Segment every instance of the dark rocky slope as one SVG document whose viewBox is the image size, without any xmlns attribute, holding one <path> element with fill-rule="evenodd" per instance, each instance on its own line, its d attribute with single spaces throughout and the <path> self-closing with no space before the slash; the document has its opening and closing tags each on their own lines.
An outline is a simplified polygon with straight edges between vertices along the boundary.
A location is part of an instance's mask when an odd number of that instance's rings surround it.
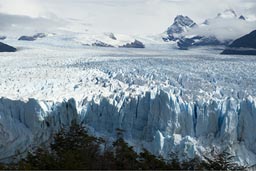
<svg viewBox="0 0 256 171">
<path fill-rule="evenodd" d="M 229 45 L 221 54 L 229 54 L 246 55 L 256 55 L 256 30 L 254 30 L 254 31 L 240 38 L 239 38 Z"/>
<path fill-rule="evenodd" d="M 17 49 L 13 47 L 6 44 L 0 42 L 0 52 L 16 52 L 17 50 Z"/>
</svg>

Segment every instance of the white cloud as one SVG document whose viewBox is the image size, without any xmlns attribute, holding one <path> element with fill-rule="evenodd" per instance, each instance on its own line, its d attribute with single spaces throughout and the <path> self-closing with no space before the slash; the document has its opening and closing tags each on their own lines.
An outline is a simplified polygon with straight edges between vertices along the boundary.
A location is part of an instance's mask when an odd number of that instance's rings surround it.
<svg viewBox="0 0 256 171">
<path fill-rule="evenodd" d="M 38 0 L 0 0 L 0 9 L 1 13 L 4 13 L 18 15 L 26 15 L 32 17 L 37 17 L 41 15 L 44 10 L 45 9 L 42 9 L 40 5 Z"/>
<path fill-rule="evenodd" d="M 38 16 L 52 16 L 53 13 L 59 17 L 67 19 L 69 18 L 78 19 L 85 23 L 92 25 L 94 30 L 101 32 L 112 32 L 138 34 L 143 34 L 161 33 L 171 24 L 175 16 L 179 14 L 188 15 L 197 22 L 201 22 L 205 19 L 214 17 L 217 13 L 222 11 L 227 8 L 233 8 L 240 14 L 250 15 L 253 19 L 255 15 L 256 7 L 256 0 L 0 0 L 0 11 L 6 13 L 28 15 L 33 17 Z"/>
<path fill-rule="evenodd" d="M 243 20 L 237 19 L 233 18 L 235 19 L 213 19 L 209 20 L 209 25 L 205 26 L 202 26 L 191 30 L 185 35 L 193 35 L 210 36 L 214 36 L 219 40 L 223 41 L 228 40 L 233 40 L 238 38 L 256 29 L 256 23 L 254 22 L 247 22 Z"/>
</svg>

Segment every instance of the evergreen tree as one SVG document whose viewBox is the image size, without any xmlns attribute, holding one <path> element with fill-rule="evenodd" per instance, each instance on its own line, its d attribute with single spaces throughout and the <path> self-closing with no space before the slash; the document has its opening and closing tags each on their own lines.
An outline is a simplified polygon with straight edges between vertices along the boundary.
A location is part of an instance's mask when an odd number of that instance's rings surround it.
<svg viewBox="0 0 256 171">
<path fill-rule="evenodd" d="M 179 160 L 178 155 L 174 153 L 171 153 L 170 158 L 172 159 L 169 161 L 169 165 L 171 165 L 171 170 L 182 170 L 181 163 Z"/>
<path fill-rule="evenodd" d="M 206 170 L 244 170 L 244 167 L 240 167 L 235 163 L 232 162 L 234 157 L 227 152 L 224 152 L 216 156 L 212 159 L 205 157 L 205 161 L 198 158 L 185 162 L 179 162 L 177 154 L 173 154 L 169 157 L 172 158 L 169 162 L 165 161 L 162 157 L 157 157 L 155 156 L 145 149 L 138 155 L 133 149 L 133 148 L 126 143 L 123 138 L 123 130 L 117 128 L 117 140 L 111 144 L 106 143 L 104 140 L 88 135 L 87 131 L 80 125 L 74 124 L 68 129 L 63 129 L 55 135 L 53 141 L 49 147 L 41 147 L 34 151 L 28 153 L 27 157 L 16 164 L 0 165 L 0 170 L 45 170 L 115 170 Z"/>
<path fill-rule="evenodd" d="M 96 162 L 99 155 L 99 142 L 97 138 L 88 135 L 88 134 L 85 130 L 85 128 L 81 126 L 76 124 L 72 124 L 68 131 L 64 130 L 63 130 L 55 136 L 54 141 L 51 145 L 51 149 L 53 152 L 57 157 L 57 161 L 60 169 L 96 169 L 97 164 Z"/>
<path fill-rule="evenodd" d="M 22 159 L 18 164 L 17 169 L 20 170 L 40 170 L 38 169 L 45 170 L 55 169 L 57 168 L 56 163 L 56 161 L 53 155 L 47 150 L 43 148 L 39 148 L 34 152 L 29 152 L 26 158 L 27 159 Z"/>
<path fill-rule="evenodd" d="M 171 165 L 168 164 L 163 158 L 159 157 L 157 157 L 155 156 L 145 149 L 142 149 L 144 150 L 140 153 L 139 157 L 140 155 L 140 163 L 141 169 L 146 170 L 170 170 L 172 169 Z"/>
<path fill-rule="evenodd" d="M 120 170 L 124 169 L 129 170 L 134 170 L 138 169 L 139 165 L 138 158 L 139 157 L 137 153 L 135 151 L 134 153 L 133 147 L 129 147 L 127 143 L 125 142 L 123 138 L 119 138 L 113 143 L 115 159 L 116 169 Z"/>
<path fill-rule="evenodd" d="M 243 170 L 246 168 L 242 166 L 240 166 L 236 163 L 233 162 L 234 156 L 229 153 L 230 152 L 225 151 L 217 155 L 212 159 L 205 157 L 206 161 L 205 163 L 204 161 L 204 165 L 207 170 Z"/>
</svg>

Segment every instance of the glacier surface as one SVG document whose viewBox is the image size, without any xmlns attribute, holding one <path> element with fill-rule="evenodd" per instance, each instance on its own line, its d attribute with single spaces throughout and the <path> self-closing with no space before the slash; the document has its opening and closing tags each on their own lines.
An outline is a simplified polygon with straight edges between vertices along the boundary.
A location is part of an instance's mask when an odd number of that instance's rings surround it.
<svg viewBox="0 0 256 171">
<path fill-rule="evenodd" d="M 38 42 L 23 44 L 13 42 L 22 49 L 15 54 L 1 53 L 0 73 L 0 158 L 2 162 L 10 159 L 17 154 L 22 153 L 43 143 L 47 143 L 53 134 L 63 127 L 68 126 L 75 120 L 86 125 L 92 134 L 108 138 L 115 137 L 117 128 L 125 130 L 124 138 L 137 149 L 144 147 L 157 155 L 161 155 L 168 158 L 171 153 L 176 152 L 182 160 L 204 155 L 210 155 L 213 149 L 220 152 L 227 149 L 234 153 L 239 164 L 252 165 L 256 164 L 256 133 L 256 104 L 255 91 L 256 85 L 255 57 L 231 56 L 218 55 L 202 50 L 195 50 L 188 52 L 182 52 L 160 47 L 156 49 L 126 49 L 83 47 L 78 45 L 61 47 L 46 44 L 47 39 Z"/>
</svg>

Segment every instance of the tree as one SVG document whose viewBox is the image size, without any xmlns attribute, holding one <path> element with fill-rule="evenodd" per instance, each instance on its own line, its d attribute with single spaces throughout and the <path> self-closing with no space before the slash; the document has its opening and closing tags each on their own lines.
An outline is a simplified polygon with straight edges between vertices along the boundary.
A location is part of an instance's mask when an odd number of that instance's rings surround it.
<svg viewBox="0 0 256 171">
<path fill-rule="evenodd" d="M 114 149 L 114 153 L 115 159 L 116 169 L 121 170 L 119 169 L 133 170 L 138 169 L 139 163 L 137 159 L 139 158 L 138 154 L 134 152 L 133 147 L 129 147 L 127 143 L 125 142 L 123 138 L 118 138 L 113 144 Z"/>
<path fill-rule="evenodd" d="M 212 159 L 205 156 L 206 162 L 205 161 L 204 165 L 207 170 L 244 170 L 245 168 L 244 166 L 240 166 L 236 163 L 233 162 L 233 160 L 235 156 L 231 155 L 229 152 L 225 151 L 217 155 Z"/>
<path fill-rule="evenodd" d="M 60 133 L 57 133 L 54 139 L 54 141 L 51 145 L 51 150 L 54 152 L 52 153 L 57 155 L 57 161 L 60 168 L 58 169 L 96 169 L 98 157 L 99 155 L 99 147 L 100 141 L 96 138 L 88 135 L 87 130 L 86 132 L 85 128 L 80 125 L 76 124 L 72 124 L 69 130 L 61 130 Z"/>
<path fill-rule="evenodd" d="M 16 169 L 23 170 L 48 170 L 52 169 L 56 170 L 60 169 L 64 170 L 77 169 L 77 170 L 82 169 L 97 169 L 97 161 L 99 161 L 99 146 L 100 140 L 94 137 L 89 136 L 85 128 L 80 125 L 73 123 L 69 129 L 63 129 L 58 133 L 54 136 L 54 140 L 52 144 L 51 142 L 50 148 L 39 148 L 33 152 L 28 153 L 27 157 L 19 162 Z"/>
<path fill-rule="evenodd" d="M 26 158 L 27 159 L 23 159 L 18 163 L 17 168 L 19 170 L 40 170 L 38 169 L 44 170 L 55 169 L 57 168 L 56 163 L 55 157 L 47 150 L 43 148 L 39 148 L 34 152 L 29 152 Z"/>
<path fill-rule="evenodd" d="M 117 129 L 117 140 L 111 144 L 107 143 L 103 140 L 89 135 L 84 127 L 75 123 L 74 123 L 67 129 L 61 129 L 59 133 L 55 134 L 53 141 L 49 146 L 41 147 L 31 152 L 29 152 L 26 158 L 21 160 L 16 164 L 0 165 L 0 169 L 23 170 L 108 170 L 106 169 L 113 170 L 206 170 L 244 170 L 246 167 L 241 167 L 234 163 L 233 160 L 234 156 L 225 151 L 219 155 L 215 155 L 212 159 L 205 157 L 205 160 L 202 160 L 197 157 L 189 161 L 184 162 L 180 162 L 177 155 L 174 153 L 170 156 L 171 160 L 168 162 L 160 156 L 156 156 L 144 149 L 138 154 L 134 151 L 133 147 L 128 145 L 123 138 L 123 134 L 124 130 Z"/>
<path fill-rule="evenodd" d="M 140 153 L 139 158 L 140 156 L 140 163 L 141 169 L 146 170 L 171 170 L 171 165 L 166 162 L 162 157 L 157 157 L 145 149 L 142 149 L 144 150 Z"/>
</svg>

